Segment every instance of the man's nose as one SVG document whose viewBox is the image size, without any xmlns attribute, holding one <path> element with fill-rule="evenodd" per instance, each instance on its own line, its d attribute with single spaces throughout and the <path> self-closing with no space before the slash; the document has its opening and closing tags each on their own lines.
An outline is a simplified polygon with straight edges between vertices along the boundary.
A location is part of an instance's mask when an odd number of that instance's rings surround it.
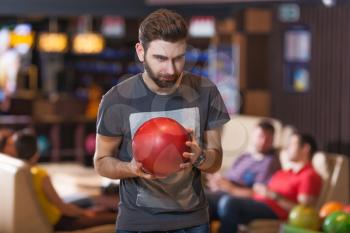
<svg viewBox="0 0 350 233">
<path fill-rule="evenodd" d="M 166 68 L 166 73 L 170 75 L 174 75 L 175 73 L 175 69 L 176 71 L 174 63 L 171 61 L 169 61 Z"/>
</svg>

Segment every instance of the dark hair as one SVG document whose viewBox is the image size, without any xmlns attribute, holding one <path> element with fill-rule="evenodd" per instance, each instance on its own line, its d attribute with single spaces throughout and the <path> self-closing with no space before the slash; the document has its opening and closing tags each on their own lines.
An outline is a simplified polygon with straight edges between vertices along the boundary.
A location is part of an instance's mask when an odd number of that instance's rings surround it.
<svg viewBox="0 0 350 233">
<path fill-rule="evenodd" d="M 264 131 L 268 131 L 269 132 L 273 135 L 275 133 L 275 129 L 273 125 L 270 120 L 265 119 L 265 120 L 260 121 L 257 125 L 257 127 L 258 127 L 264 130 Z"/>
<path fill-rule="evenodd" d="M 188 31 L 187 25 L 183 17 L 177 13 L 166 9 L 160 9 L 155 11 L 146 17 L 141 23 L 139 29 L 139 40 L 143 46 L 146 51 L 148 46 L 151 41 L 159 39 L 164 40 L 170 42 L 175 42 L 187 38 L 187 29 Z"/>
<path fill-rule="evenodd" d="M 17 157 L 24 160 L 28 161 L 29 160 L 34 156 L 37 151 L 37 140 L 36 136 L 32 130 L 28 129 L 24 129 L 19 131 L 14 134 L 14 143 L 16 151 Z"/>
<path fill-rule="evenodd" d="M 310 152 L 310 157 L 311 159 L 317 150 L 317 144 L 313 136 L 309 135 L 310 134 L 300 133 L 294 133 L 299 139 L 299 144 L 301 147 L 305 145 L 309 145 L 310 149 L 309 154 Z"/>
</svg>

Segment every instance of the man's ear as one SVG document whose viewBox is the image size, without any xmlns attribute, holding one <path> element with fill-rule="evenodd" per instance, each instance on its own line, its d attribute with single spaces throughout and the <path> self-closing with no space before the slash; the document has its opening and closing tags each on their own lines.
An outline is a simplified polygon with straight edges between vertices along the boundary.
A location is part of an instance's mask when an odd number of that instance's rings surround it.
<svg viewBox="0 0 350 233">
<path fill-rule="evenodd" d="M 140 62 L 144 62 L 145 51 L 144 48 L 140 42 L 136 43 L 135 47 L 138 58 L 140 61 Z"/>
<path fill-rule="evenodd" d="M 309 144 L 304 144 L 302 150 L 303 148 L 303 152 L 306 154 L 311 155 L 311 148 Z"/>
</svg>

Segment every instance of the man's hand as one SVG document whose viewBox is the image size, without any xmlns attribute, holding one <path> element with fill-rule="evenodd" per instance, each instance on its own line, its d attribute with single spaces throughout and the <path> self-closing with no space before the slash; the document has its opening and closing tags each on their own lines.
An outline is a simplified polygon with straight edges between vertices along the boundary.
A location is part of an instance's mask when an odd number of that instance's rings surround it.
<svg viewBox="0 0 350 233">
<path fill-rule="evenodd" d="M 184 152 L 182 156 L 188 159 L 188 162 L 187 162 L 180 164 L 180 168 L 184 169 L 186 168 L 190 168 L 197 159 L 201 154 L 203 152 L 195 138 L 194 133 L 192 129 L 186 129 L 190 136 L 191 140 L 186 142 L 186 146 L 188 146 L 189 147 L 191 152 Z"/>
<path fill-rule="evenodd" d="M 129 167 L 132 173 L 139 177 L 147 179 L 155 179 L 156 177 L 154 175 L 147 173 L 143 170 L 142 165 L 140 162 L 138 162 L 133 158 L 131 162 L 129 163 Z"/>
<path fill-rule="evenodd" d="M 95 211 L 90 209 L 87 209 L 82 212 L 82 216 L 90 218 L 92 218 L 96 217 L 96 212 Z"/>
<path fill-rule="evenodd" d="M 227 193 L 233 194 L 235 189 L 235 185 L 228 180 L 224 178 L 221 178 L 218 182 L 218 184 L 219 190 Z"/>
<path fill-rule="evenodd" d="M 206 176 L 207 182 L 207 186 L 210 190 L 214 192 L 219 191 L 218 182 L 219 179 L 221 179 L 221 175 L 219 173 L 215 173 L 213 174 L 207 174 Z"/>
<path fill-rule="evenodd" d="M 266 185 L 260 184 L 256 183 L 258 184 L 254 184 L 253 189 L 255 193 L 261 196 L 265 197 L 269 197 L 269 190 Z"/>
<path fill-rule="evenodd" d="M 208 183 L 207 184 L 210 190 L 214 192 L 219 191 L 230 193 L 234 193 L 235 185 L 228 180 L 223 177 L 218 173 L 214 173 L 216 174 L 209 174 L 207 175 L 207 179 Z"/>
</svg>

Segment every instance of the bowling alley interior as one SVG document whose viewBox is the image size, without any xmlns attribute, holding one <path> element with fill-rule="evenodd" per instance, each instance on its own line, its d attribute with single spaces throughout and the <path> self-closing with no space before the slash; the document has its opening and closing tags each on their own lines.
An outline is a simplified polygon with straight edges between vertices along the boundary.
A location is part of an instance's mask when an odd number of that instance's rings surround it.
<svg viewBox="0 0 350 233">
<path fill-rule="evenodd" d="M 228 190 L 220 189 L 220 181 L 208 178 L 215 176 L 226 180 L 231 184 L 251 190 L 249 200 L 256 194 L 255 168 L 248 169 L 242 175 L 243 183 L 228 179 L 243 172 L 238 163 L 241 157 L 248 154 L 257 161 L 264 158 L 264 152 L 258 150 L 256 131 L 260 129 L 271 137 L 269 150 L 280 166 L 263 182 L 268 191 L 276 173 L 282 172 L 297 176 L 302 170 L 293 170 L 295 160 L 291 159 L 293 137 L 297 136 L 297 153 L 307 153 L 308 164 L 320 181 L 319 187 L 311 182 L 304 184 L 303 189 L 314 195 L 312 204 L 303 205 L 299 193 L 293 201 L 293 206 L 287 209 L 285 218 L 258 218 L 238 224 L 238 233 L 350 233 L 350 227 L 350 49 L 350 0 L 344 0 L 122 0 L 75 0 L 71 1 L 14 0 L 0 2 L 0 233 L 51 233 L 55 232 L 96 233 L 116 233 L 116 221 L 119 211 L 121 180 L 101 175 L 94 169 L 94 157 L 96 152 L 98 113 L 102 97 L 112 88 L 138 74 L 145 72 L 144 65 L 136 54 L 135 46 L 139 41 L 139 24 L 151 13 L 159 9 L 167 9 L 178 13 L 185 19 L 188 29 L 185 63 L 182 72 L 189 72 L 213 83 L 218 89 L 230 118 L 220 129 L 222 165 L 213 175 L 201 172 L 204 194 L 216 190 L 232 195 Z M 113 218 L 100 224 L 66 230 L 57 230 L 43 208 L 42 201 L 38 196 L 38 185 L 33 178 L 33 167 L 40 167 L 50 183 L 50 189 L 63 205 L 76 205 L 78 209 L 94 208 L 108 212 Z M 21 152 L 18 141 L 24 135 L 35 139 L 35 158 L 23 159 L 19 153 L 31 153 L 28 147 Z M 223 233 L 223 221 L 209 217 L 210 232 Z M 294 183 L 290 185 L 280 181 L 280 185 L 297 194 L 301 188 Z M 315 152 L 310 142 L 303 142 L 300 135 L 309 135 L 317 144 Z M 277 203 L 286 197 L 276 191 L 270 198 Z M 243 182 L 251 180 L 249 185 Z"/>
</svg>

